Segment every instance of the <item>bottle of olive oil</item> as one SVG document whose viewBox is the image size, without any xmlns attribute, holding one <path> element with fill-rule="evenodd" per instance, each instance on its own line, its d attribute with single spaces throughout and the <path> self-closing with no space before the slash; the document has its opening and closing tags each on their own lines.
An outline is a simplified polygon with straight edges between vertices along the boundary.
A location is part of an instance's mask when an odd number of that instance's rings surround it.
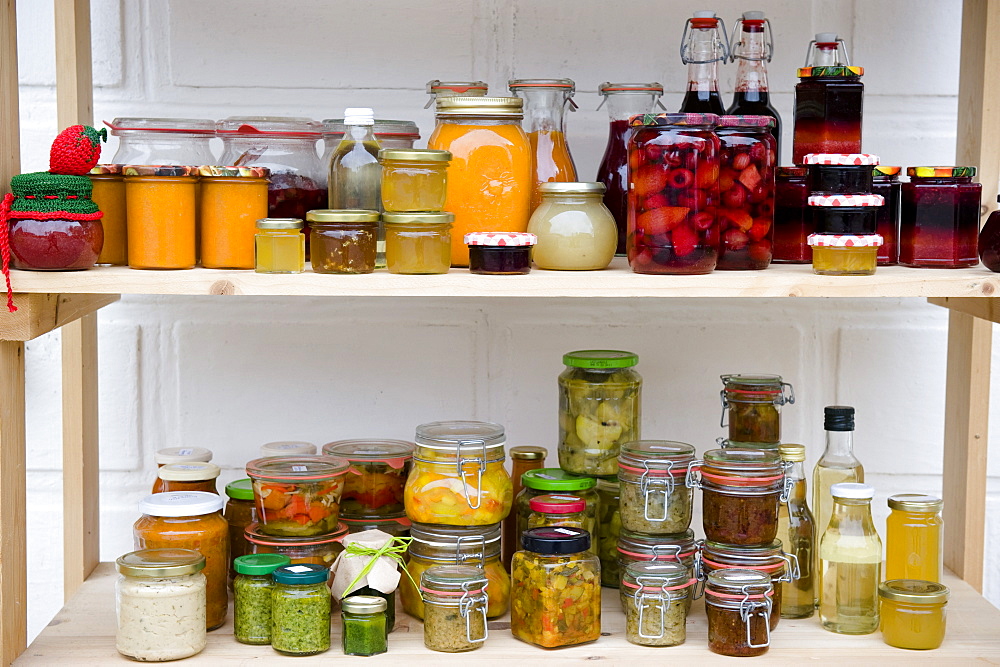
<svg viewBox="0 0 1000 667">
<path fill-rule="evenodd" d="M 360 209 L 382 211 L 380 191 L 381 175 L 381 166 L 378 159 L 379 144 L 374 135 L 374 111 L 370 108 L 346 108 L 344 114 L 345 133 L 337 149 L 332 153 L 329 168 L 329 189 L 328 200 L 330 209 Z M 376 268 L 385 268 L 385 238 L 383 225 L 380 221 L 378 231 Z"/>
</svg>

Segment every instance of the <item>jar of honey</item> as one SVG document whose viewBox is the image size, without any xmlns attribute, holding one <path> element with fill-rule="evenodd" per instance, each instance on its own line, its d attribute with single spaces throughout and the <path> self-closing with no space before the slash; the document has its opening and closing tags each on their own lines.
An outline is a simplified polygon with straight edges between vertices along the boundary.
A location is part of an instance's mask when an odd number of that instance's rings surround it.
<svg viewBox="0 0 1000 667">
<path fill-rule="evenodd" d="M 256 221 L 256 228 L 254 252 L 255 269 L 256 273 L 303 273 L 305 258 L 305 236 L 302 232 L 303 220 L 291 218 L 264 218 Z"/>
<path fill-rule="evenodd" d="M 343 210 L 324 209 L 309 211 L 306 216 L 310 229 L 310 260 L 314 272 L 332 274 L 357 274 L 372 273 L 376 265 L 377 237 L 380 214 L 376 211 L 347 209 Z"/>
<path fill-rule="evenodd" d="M 946 629 L 946 616 L 945 607 L 949 598 L 949 589 L 940 583 L 908 579 L 886 580 L 879 585 L 880 611 L 880 627 L 884 643 L 891 646 L 908 649 L 936 649 L 942 644 Z"/>
<path fill-rule="evenodd" d="M 228 269 L 254 269 L 254 240 L 256 221 L 267 217 L 268 205 L 268 178 L 271 171 L 262 167 L 229 167 L 203 166 L 198 169 L 201 185 L 200 212 L 201 235 L 200 240 L 200 254 L 202 265 L 207 268 Z"/>
<path fill-rule="evenodd" d="M 409 213 L 385 212 L 382 217 L 386 232 L 386 261 L 389 272 L 399 274 L 440 274 L 447 273 L 451 264 L 451 231 L 454 215 L 448 212 L 415 212 Z"/>
<path fill-rule="evenodd" d="M 942 499 L 933 496 L 916 494 L 897 494 L 889 497 L 888 504 L 891 512 L 886 522 L 886 579 L 916 579 L 934 582 L 940 581 L 942 568 L 942 521 L 941 517 Z"/>
<path fill-rule="evenodd" d="M 382 166 L 381 197 L 384 211 L 391 212 L 441 211 L 445 205 L 447 178 L 446 174 L 451 155 L 448 151 L 421 149 L 381 149 L 379 153 L 379 160 Z"/>
<path fill-rule="evenodd" d="M 127 265 L 127 225 L 125 185 L 122 170 L 123 164 L 99 164 L 90 171 L 89 175 L 93 188 L 91 198 L 103 214 L 101 221 L 103 228 L 104 242 L 97 260 L 98 265 Z"/>
<path fill-rule="evenodd" d="M 123 169 L 126 187 L 128 254 L 129 267 L 141 269 L 190 269 L 196 265 L 196 232 L 197 210 L 196 202 L 197 168 L 192 166 L 146 165 L 126 165 Z"/>
</svg>

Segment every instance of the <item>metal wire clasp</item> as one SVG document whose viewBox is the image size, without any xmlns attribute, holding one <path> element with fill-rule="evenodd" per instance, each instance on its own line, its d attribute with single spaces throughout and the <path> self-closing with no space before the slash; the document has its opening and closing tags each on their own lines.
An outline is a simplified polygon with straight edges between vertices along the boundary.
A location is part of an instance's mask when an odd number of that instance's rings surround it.
<svg viewBox="0 0 1000 667">
<path fill-rule="evenodd" d="M 673 461 L 665 461 L 666 466 L 662 469 L 665 474 L 662 479 L 657 475 L 650 476 L 650 472 L 659 472 L 661 468 L 655 467 L 651 468 L 651 461 L 645 459 L 643 466 L 645 470 L 640 478 L 640 487 L 644 500 L 644 518 L 648 521 L 661 522 L 667 520 L 669 496 L 675 488 L 675 482 L 672 474 L 673 468 Z M 651 495 L 662 491 L 664 502 L 662 516 L 658 517 L 650 516 L 650 507 Z M 662 485 L 662 489 L 652 488 Z"/>
<path fill-rule="evenodd" d="M 769 629 L 772 606 L 772 600 L 766 595 L 769 589 L 773 590 L 770 585 L 761 586 L 762 601 L 750 600 L 751 593 L 750 589 L 754 588 L 753 583 L 741 587 L 744 597 L 740 602 L 740 615 L 746 627 L 747 647 L 752 648 L 761 648 L 768 647 L 770 643 Z M 751 625 L 752 616 L 758 616 L 762 618 L 762 623 L 764 628 L 765 640 L 764 644 L 754 644 L 752 640 Z"/>
<path fill-rule="evenodd" d="M 488 598 L 486 594 L 488 582 L 482 583 L 479 593 L 475 594 L 471 593 L 469 589 L 471 585 L 481 586 L 479 582 L 463 582 L 462 587 L 464 593 L 459 602 L 460 615 L 466 620 L 466 632 L 468 643 L 480 643 L 486 641 L 488 634 L 487 614 Z M 471 624 L 472 615 L 473 611 L 481 611 L 483 618 L 483 633 L 481 638 L 473 638 Z"/>
<path fill-rule="evenodd" d="M 743 24 L 745 20 L 742 16 L 735 23 L 730 40 L 729 55 L 730 53 L 730 62 L 734 62 L 737 58 L 750 61 L 762 61 L 771 62 L 774 50 L 773 33 L 768 18 L 762 19 L 764 26 L 764 48 L 763 53 L 759 56 L 755 56 L 737 55 L 736 51 L 743 46 L 742 39 L 737 40 L 737 35 L 741 33 Z"/>
<path fill-rule="evenodd" d="M 485 440 L 466 440 L 458 442 L 458 448 L 459 456 L 457 460 L 457 473 L 463 483 L 465 497 L 468 504 L 472 509 L 479 509 L 482 501 L 482 491 L 481 487 L 482 477 L 486 464 L 487 457 Z M 468 463 L 472 463 L 476 464 L 476 501 L 473 505 L 469 489 L 468 480 L 463 466 Z M 461 455 L 462 450 L 467 446 L 475 446 L 475 444 L 482 447 L 482 457 L 463 458 Z"/>
<path fill-rule="evenodd" d="M 647 577 L 638 577 L 635 582 L 640 586 L 633 601 L 639 611 L 638 625 L 639 637 L 647 639 L 660 639 L 665 635 L 666 615 L 667 608 L 674 599 L 671 592 L 667 590 L 667 582 L 663 581 L 659 587 L 661 591 L 654 593 L 646 593 L 645 589 L 647 585 L 653 588 L 658 580 L 654 579 L 647 584 L 642 579 L 650 579 Z M 644 613 L 654 607 L 659 607 L 661 617 L 659 634 L 651 635 L 643 633 L 644 621 Z"/>
<path fill-rule="evenodd" d="M 455 555 L 457 564 L 463 564 L 469 561 L 478 560 L 480 567 L 485 569 L 485 537 L 482 535 L 471 535 L 467 536 L 461 536 L 457 538 Z M 479 547 L 478 552 L 467 554 L 463 554 L 463 547 L 465 543 L 470 543 Z"/>
<path fill-rule="evenodd" d="M 680 45 L 680 55 L 683 64 L 709 64 L 715 62 L 726 62 L 729 58 L 729 50 L 728 41 L 726 38 L 727 32 L 723 18 L 711 17 L 717 22 L 715 27 L 712 29 L 714 33 L 714 47 L 720 55 L 710 60 L 695 60 L 687 57 L 686 53 L 689 39 L 689 30 L 693 21 L 703 17 L 693 17 L 687 19 L 684 28 Z"/>
</svg>

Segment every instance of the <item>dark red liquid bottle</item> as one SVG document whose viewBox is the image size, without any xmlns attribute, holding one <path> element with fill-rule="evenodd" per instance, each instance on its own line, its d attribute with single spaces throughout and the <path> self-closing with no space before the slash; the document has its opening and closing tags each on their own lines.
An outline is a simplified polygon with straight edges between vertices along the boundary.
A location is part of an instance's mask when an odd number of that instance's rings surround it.
<svg viewBox="0 0 1000 667">
<path fill-rule="evenodd" d="M 682 62 L 688 66 L 688 87 L 680 109 L 680 113 L 710 113 L 718 115 L 725 115 L 725 108 L 718 90 L 718 62 L 725 62 L 729 56 L 728 45 L 725 40 L 726 32 L 724 22 L 711 11 L 698 11 L 686 23 L 681 46 Z"/>
<path fill-rule="evenodd" d="M 777 110 L 770 104 L 766 63 L 770 62 L 773 52 L 773 42 L 769 22 L 764 16 L 763 12 L 753 11 L 744 13 L 734 30 L 730 53 L 731 60 L 738 61 L 738 66 L 734 99 L 727 112 L 730 115 L 755 115 L 768 116 L 774 119 L 775 123 L 771 130 L 777 144 L 777 154 L 780 159 L 781 129 L 781 120 Z"/>
<path fill-rule="evenodd" d="M 980 234 L 978 243 L 979 255 L 982 262 L 990 271 L 996 272 L 1000 272 L 1000 211 L 993 211 L 990 215 Z M 997 201 L 1000 202 L 1000 196 Z"/>
</svg>

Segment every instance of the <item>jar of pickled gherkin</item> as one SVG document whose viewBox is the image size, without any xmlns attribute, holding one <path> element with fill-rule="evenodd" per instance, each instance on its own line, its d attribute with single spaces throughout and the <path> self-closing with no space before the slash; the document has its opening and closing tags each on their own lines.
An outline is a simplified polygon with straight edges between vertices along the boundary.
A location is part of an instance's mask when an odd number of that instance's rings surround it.
<svg viewBox="0 0 1000 667">
<path fill-rule="evenodd" d="M 724 388 L 720 393 L 723 410 L 720 426 L 725 427 L 728 412 L 729 446 L 759 449 L 776 449 L 780 440 L 780 408 L 785 404 L 793 404 L 795 400 L 793 387 L 777 375 L 722 375 Z"/>
<path fill-rule="evenodd" d="M 640 439 L 641 376 L 632 368 L 639 362 L 637 355 L 630 352 L 607 350 L 584 350 L 564 354 L 563 361 L 567 368 L 559 377 L 559 464 L 562 469 L 572 473 L 595 476 L 613 475 L 617 473 L 617 460 L 620 444 Z"/>
<path fill-rule="evenodd" d="M 425 646 L 432 650 L 451 653 L 470 651 L 481 647 L 487 638 L 487 591 L 489 583 L 482 568 L 465 565 L 438 565 L 430 568 L 421 575 L 420 582 L 425 612 L 423 633 Z"/>
<path fill-rule="evenodd" d="M 777 533 L 779 504 L 787 501 L 792 481 L 784 475 L 784 466 L 777 451 L 754 449 L 714 449 L 705 453 L 704 460 L 692 462 L 689 466 L 686 482 L 689 488 L 700 488 L 702 492 L 702 518 L 706 538 L 710 541 L 735 545 L 766 545 L 774 541 Z"/>
<path fill-rule="evenodd" d="M 518 540 L 520 545 L 520 536 L 528 527 L 528 519 L 531 513 L 530 503 L 533 498 L 552 493 L 567 494 L 579 497 L 586 502 L 585 517 L 583 527 L 592 534 L 596 533 L 598 525 L 597 518 L 600 512 L 600 501 L 596 488 L 597 482 L 596 478 L 575 475 L 558 468 L 543 468 L 523 473 L 521 479 L 523 487 L 514 502 L 514 510 Z"/>
<path fill-rule="evenodd" d="M 767 652 L 770 642 L 769 619 L 772 607 L 773 586 L 768 575 L 748 569 L 726 569 L 713 572 L 708 576 L 705 591 L 705 604 L 708 623 L 708 644 L 711 651 L 722 655 L 738 657 L 748 657 L 761 655 Z"/>
<path fill-rule="evenodd" d="M 772 631 L 777 627 L 780 617 L 782 594 L 782 583 L 789 583 L 798 579 L 799 573 L 796 556 L 784 553 L 782 544 L 778 539 L 767 545 L 757 546 L 738 546 L 707 541 L 701 545 L 696 567 L 698 579 L 705 581 L 710 573 L 722 569 L 748 569 L 767 574 L 771 577 L 773 592 L 769 626 Z"/>
<path fill-rule="evenodd" d="M 399 587 L 401 600 L 405 611 L 415 618 L 423 619 L 425 612 L 421 593 L 415 589 L 412 581 L 419 581 L 422 574 L 431 567 L 438 565 L 472 565 L 482 568 L 489 583 L 487 617 L 496 618 L 505 614 L 509 606 L 511 587 L 510 577 L 500 561 L 501 547 L 500 525 L 480 526 L 454 526 L 423 524 L 414 522 L 410 529 L 411 542 L 408 550 L 409 558 L 406 568 L 411 577 L 401 577 Z"/>
<path fill-rule="evenodd" d="M 411 466 L 414 448 L 414 443 L 398 440 L 376 440 L 357 439 L 332 442 L 323 446 L 323 455 L 345 459 L 350 462 L 341 502 L 341 518 L 381 517 L 397 515 L 405 511 L 403 500 L 403 491 Z"/>
<path fill-rule="evenodd" d="M 686 636 L 686 620 L 689 606 L 688 601 L 696 581 L 685 567 L 676 563 L 637 562 L 627 566 L 623 574 L 620 591 L 620 597 L 626 620 L 626 639 L 631 643 L 644 646 L 674 646 L 684 643 Z"/>
<path fill-rule="evenodd" d="M 619 588 L 620 574 L 618 563 L 617 543 L 622 528 L 619 507 L 619 493 L 620 487 L 617 477 L 597 479 L 597 491 L 600 501 L 600 508 L 597 525 L 597 553 L 601 563 L 601 572 L 602 586 Z"/>
<path fill-rule="evenodd" d="M 651 440 L 640 440 L 622 445 L 619 457 L 620 511 L 622 526 L 629 530 L 650 534 L 670 534 L 681 533 L 689 528 L 692 516 L 692 491 L 683 483 L 689 463 L 695 459 L 695 449 L 690 444 L 669 441 Z"/>
<path fill-rule="evenodd" d="M 422 424 L 416 428 L 416 449 L 411 470 L 404 489 L 404 502 L 407 515 L 414 522 L 460 526 L 499 524 L 508 514 L 512 504 L 512 482 L 504 464 L 505 433 L 503 426 L 494 423 L 473 421 L 445 421 Z"/>
</svg>

